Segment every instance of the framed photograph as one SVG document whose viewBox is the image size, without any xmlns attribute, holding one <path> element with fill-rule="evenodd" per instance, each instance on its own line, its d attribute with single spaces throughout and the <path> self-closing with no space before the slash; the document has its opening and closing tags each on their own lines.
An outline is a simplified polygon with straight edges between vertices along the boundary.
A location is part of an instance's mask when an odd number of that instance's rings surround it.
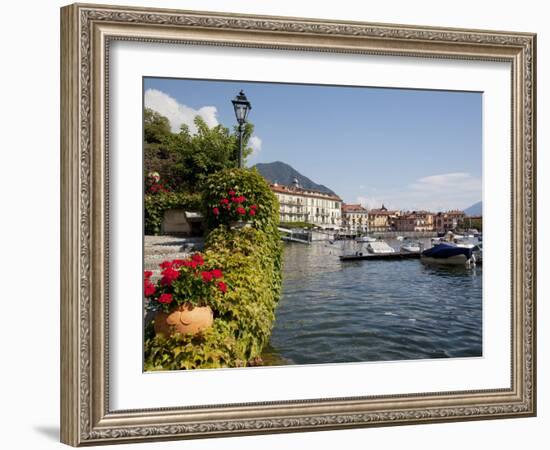
<svg viewBox="0 0 550 450">
<path fill-rule="evenodd" d="M 536 225 L 535 146 L 536 35 L 529 33 L 458 29 L 76 4 L 61 9 L 61 160 L 62 164 L 61 441 L 72 446 L 533 416 L 536 412 Z"/>
</svg>

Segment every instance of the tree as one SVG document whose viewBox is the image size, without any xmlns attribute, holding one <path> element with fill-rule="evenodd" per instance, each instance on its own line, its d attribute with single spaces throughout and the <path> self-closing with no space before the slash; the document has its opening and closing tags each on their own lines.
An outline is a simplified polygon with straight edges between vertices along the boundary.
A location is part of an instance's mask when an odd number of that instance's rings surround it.
<svg viewBox="0 0 550 450">
<path fill-rule="evenodd" d="M 162 144 L 167 136 L 171 134 L 170 124 L 168 119 L 157 112 L 145 107 L 144 116 L 144 139 L 146 143 L 153 144 Z"/>
<path fill-rule="evenodd" d="M 193 135 L 187 125 L 182 125 L 179 133 L 171 133 L 168 119 L 150 109 L 146 109 L 144 124 L 145 154 L 145 174 L 151 171 L 159 172 L 164 184 L 175 191 L 197 191 L 202 181 L 210 174 L 226 168 L 237 166 L 238 144 L 238 135 L 236 126 L 231 134 L 228 128 L 220 125 L 210 128 L 200 116 L 196 116 L 194 122 L 198 131 Z M 248 156 L 252 150 L 247 146 L 254 129 L 253 124 L 246 124 L 243 136 L 244 157 Z"/>
</svg>

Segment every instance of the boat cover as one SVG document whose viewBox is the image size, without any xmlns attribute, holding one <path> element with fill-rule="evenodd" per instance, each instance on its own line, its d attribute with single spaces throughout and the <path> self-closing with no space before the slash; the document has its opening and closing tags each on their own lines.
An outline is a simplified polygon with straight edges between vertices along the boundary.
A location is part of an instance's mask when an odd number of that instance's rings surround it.
<svg viewBox="0 0 550 450">
<path fill-rule="evenodd" d="M 379 254 L 394 253 L 396 249 L 394 249 L 385 242 L 383 241 L 378 241 L 376 242 L 372 242 L 368 244 L 367 248 L 369 252 L 375 254 Z"/>
<path fill-rule="evenodd" d="M 471 258 L 472 254 L 472 248 L 460 247 L 450 244 L 445 243 L 441 243 L 433 247 L 422 252 L 423 256 L 429 257 L 437 259 L 444 259 L 460 255 L 465 255 L 467 259 Z"/>
</svg>

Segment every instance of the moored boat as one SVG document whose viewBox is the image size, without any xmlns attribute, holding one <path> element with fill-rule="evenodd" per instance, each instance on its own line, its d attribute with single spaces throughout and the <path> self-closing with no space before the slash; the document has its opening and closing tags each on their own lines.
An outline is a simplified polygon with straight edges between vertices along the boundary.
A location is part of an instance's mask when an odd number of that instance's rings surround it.
<svg viewBox="0 0 550 450">
<path fill-rule="evenodd" d="M 377 242 L 376 241 L 377 239 L 373 237 L 367 236 L 362 236 L 357 238 L 356 237 L 356 242 L 363 243 Z"/>
<path fill-rule="evenodd" d="M 419 253 L 421 250 L 421 244 L 418 242 L 408 242 L 400 247 L 401 251 L 404 252 L 415 253 Z"/>
<path fill-rule="evenodd" d="M 390 246 L 390 245 L 383 241 L 377 241 L 375 242 L 370 242 L 367 246 L 367 251 L 371 254 L 382 254 L 395 253 L 395 249 Z"/>
<path fill-rule="evenodd" d="M 429 249 L 425 250 L 421 253 L 421 261 L 429 263 L 445 264 L 450 265 L 466 265 L 474 263 L 475 265 L 475 258 L 472 247 L 457 246 L 456 244 L 448 243 L 441 243 Z"/>
</svg>

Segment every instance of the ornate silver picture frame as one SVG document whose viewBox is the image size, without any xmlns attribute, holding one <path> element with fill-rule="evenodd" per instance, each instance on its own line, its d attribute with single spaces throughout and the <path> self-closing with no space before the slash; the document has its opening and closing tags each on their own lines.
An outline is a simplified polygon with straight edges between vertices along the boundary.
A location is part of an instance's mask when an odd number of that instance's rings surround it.
<svg viewBox="0 0 550 450">
<path fill-rule="evenodd" d="M 61 441 L 73 446 L 270 433 L 535 416 L 536 412 L 536 206 L 536 35 L 529 33 L 441 28 L 218 13 L 75 4 L 61 9 L 61 345 Z M 124 410 L 113 410 L 110 405 L 109 370 L 109 182 L 109 68 L 110 46 L 117 41 L 152 42 L 169 45 L 177 44 L 366 55 L 407 56 L 413 58 L 508 62 L 511 67 L 511 183 L 511 329 L 510 386 L 506 388 L 441 392 L 411 392 L 404 394 L 321 399 L 293 399 L 278 401 Z"/>
</svg>

